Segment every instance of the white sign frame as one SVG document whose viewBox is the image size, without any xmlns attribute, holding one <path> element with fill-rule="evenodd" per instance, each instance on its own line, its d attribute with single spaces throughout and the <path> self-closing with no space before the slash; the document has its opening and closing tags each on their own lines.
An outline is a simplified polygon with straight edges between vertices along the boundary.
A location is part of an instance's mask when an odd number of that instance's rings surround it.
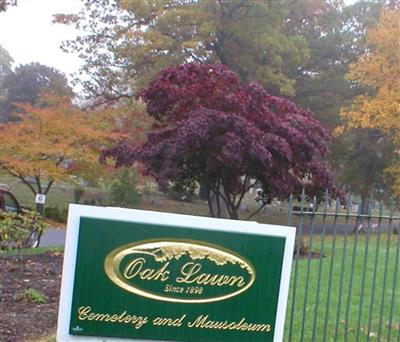
<svg viewBox="0 0 400 342">
<path fill-rule="evenodd" d="M 273 236 L 286 238 L 278 303 L 273 342 L 282 342 L 287 303 L 296 232 L 296 227 L 261 224 L 254 222 L 203 217 L 129 209 L 109 207 L 99 207 L 70 204 L 69 209 L 64 257 L 59 309 L 57 335 L 57 342 L 81 341 L 114 342 L 126 342 L 130 341 L 141 342 L 160 342 L 160 341 L 136 339 L 102 337 L 94 336 L 78 336 L 69 334 L 69 329 L 72 301 L 80 221 L 81 217 L 136 222 L 187 228 L 197 228 L 231 232 L 237 232 L 249 234 Z"/>
</svg>

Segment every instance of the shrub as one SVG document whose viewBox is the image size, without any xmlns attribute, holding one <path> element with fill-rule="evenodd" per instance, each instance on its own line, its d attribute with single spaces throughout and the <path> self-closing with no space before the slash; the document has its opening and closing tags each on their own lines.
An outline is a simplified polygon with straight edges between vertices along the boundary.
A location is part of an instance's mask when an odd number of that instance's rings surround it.
<svg viewBox="0 0 400 342">
<path fill-rule="evenodd" d="M 195 186 L 194 184 L 190 184 L 183 187 L 179 184 L 175 184 L 169 188 L 168 192 L 168 196 L 172 199 L 177 201 L 188 202 L 190 203 L 193 202 L 193 198 L 195 197 Z"/>
<path fill-rule="evenodd" d="M 79 203 L 83 196 L 85 192 L 85 189 L 81 187 L 77 187 L 75 188 L 74 189 L 74 201 L 75 203 Z"/>
<path fill-rule="evenodd" d="M 192 203 L 193 201 L 194 194 L 192 192 L 184 191 L 183 192 L 177 191 L 173 189 L 169 189 L 168 192 L 168 197 L 173 200 L 177 201 L 184 202 Z"/>
<path fill-rule="evenodd" d="M 1 213 L 2 218 L 0 222 L 0 242 L 2 249 L 13 247 L 21 248 L 25 241 L 29 239 L 30 231 L 28 227 L 22 223 L 22 220 L 20 215 L 13 213 Z M 12 243 L 12 245 L 9 244 Z"/>
<path fill-rule="evenodd" d="M 46 228 L 46 224 L 41 215 L 37 212 L 25 211 L 19 214 L 11 213 L 0 213 L 0 246 L 2 249 L 19 248 L 27 247 L 30 241 L 30 236 L 32 232 L 37 232 L 40 236 Z"/>
<path fill-rule="evenodd" d="M 44 212 L 44 216 L 49 219 L 53 220 L 57 222 L 64 223 L 66 222 L 68 213 L 67 209 L 62 209 L 62 210 L 57 207 L 45 207 Z"/>
<path fill-rule="evenodd" d="M 137 189 L 137 185 L 136 174 L 132 169 L 125 167 L 121 167 L 117 172 L 116 177 L 111 183 L 109 187 L 109 199 L 111 204 L 115 205 L 132 207 L 137 205 L 140 203 L 141 197 Z"/>
</svg>

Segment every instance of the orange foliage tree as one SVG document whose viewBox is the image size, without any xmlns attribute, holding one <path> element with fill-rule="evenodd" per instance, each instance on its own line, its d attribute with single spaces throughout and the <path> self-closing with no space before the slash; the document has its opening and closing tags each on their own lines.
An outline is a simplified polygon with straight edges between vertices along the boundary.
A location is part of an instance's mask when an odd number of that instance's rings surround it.
<svg viewBox="0 0 400 342">
<path fill-rule="evenodd" d="M 4 124 L 0 125 L 0 166 L 27 185 L 34 195 L 48 193 L 55 181 L 69 181 L 73 175 L 85 178 L 90 174 L 99 176 L 99 171 L 105 168 L 98 162 L 100 150 L 109 144 L 114 143 L 124 136 L 125 124 L 116 120 L 116 110 L 104 110 L 93 112 L 87 112 L 71 104 L 70 99 L 64 98 L 46 97 L 46 107 L 36 107 L 29 104 L 18 105 L 23 111 L 18 122 Z M 44 208 L 38 206 L 39 211 Z"/>
<path fill-rule="evenodd" d="M 355 82 L 370 87 L 371 92 L 357 97 L 352 105 L 341 110 L 341 116 L 345 124 L 338 128 L 336 133 L 340 134 L 345 130 L 356 128 L 379 129 L 397 148 L 397 160 L 388 170 L 394 180 L 393 190 L 400 196 L 400 81 L 399 77 L 400 73 L 400 9 L 395 7 L 391 9 L 387 8 L 382 12 L 378 25 L 368 33 L 368 49 L 350 69 L 349 78 Z"/>
</svg>

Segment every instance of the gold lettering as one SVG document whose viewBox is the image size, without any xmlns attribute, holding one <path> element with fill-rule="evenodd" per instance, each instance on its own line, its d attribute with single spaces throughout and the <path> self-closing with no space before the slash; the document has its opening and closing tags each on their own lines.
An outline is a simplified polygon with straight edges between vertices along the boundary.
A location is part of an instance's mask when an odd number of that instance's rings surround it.
<svg viewBox="0 0 400 342">
<path fill-rule="evenodd" d="M 149 268 L 143 269 L 144 265 L 146 262 L 144 258 L 136 258 L 129 263 L 124 270 L 123 275 L 126 279 L 131 279 L 138 276 L 143 280 L 157 280 L 164 281 L 168 280 L 170 272 L 167 269 L 169 265 L 169 262 L 165 263 L 161 268 L 157 270 Z"/>
<path fill-rule="evenodd" d="M 145 263 L 145 259 L 143 258 L 139 258 L 135 259 L 131 262 L 128 265 L 125 269 L 125 270 L 123 274 L 126 279 L 130 279 L 134 277 L 140 272 L 142 268 L 144 263 Z"/>
<path fill-rule="evenodd" d="M 132 320 L 132 324 L 135 325 L 135 329 L 139 329 L 148 322 L 148 318 L 146 317 L 142 318 L 144 317 L 138 316 L 140 317 L 132 316 L 135 318 Z"/>
<path fill-rule="evenodd" d="M 209 315 L 204 316 L 202 315 L 201 315 L 197 317 L 197 319 L 193 322 L 189 322 L 188 325 L 189 328 L 195 327 L 199 327 L 203 325 L 204 325 L 207 320 L 209 316 Z"/>
<path fill-rule="evenodd" d="M 114 322 L 118 321 L 119 316 L 115 314 L 111 316 L 110 321 L 110 322 Z"/>
<path fill-rule="evenodd" d="M 125 316 L 127 312 L 125 311 L 119 316 L 118 321 L 119 322 L 123 322 L 125 318 Z"/>
<path fill-rule="evenodd" d="M 161 239 L 136 242 L 116 248 L 106 256 L 104 263 L 104 270 L 111 281 L 124 290 L 154 300 L 181 303 L 208 303 L 223 300 L 237 296 L 251 287 L 256 279 L 256 272 L 253 266 L 246 260 L 235 253 L 215 245 L 204 244 L 199 241 L 189 241 L 178 239 L 173 241 Z M 146 281 L 154 281 L 152 286 Z M 216 292 L 211 289 L 220 287 Z"/>
<path fill-rule="evenodd" d="M 245 319 L 243 317 L 242 320 L 237 324 L 237 328 L 238 330 L 241 329 L 241 326 L 246 323 L 244 323 Z"/>
<path fill-rule="evenodd" d="M 182 293 L 184 292 L 184 288 L 182 287 L 177 287 L 170 284 L 167 284 L 164 289 L 164 292 Z"/>
<path fill-rule="evenodd" d="M 78 320 L 99 321 L 109 322 L 116 323 L 114 322 L 125 323 L 130 323 L 134 325 L 135 329 L 140 329 L 144 325 L 148 323 L 148 317 L 126 315 L 127 312 L 125 311 L 119 315 L 117 314 L 101 313 L 97 313 L 91 312 L 91 306 L 83 306 L 78 308 Z"/>
<path fill-rule="evenodd" d="M 186 313 L 179 318 L 174 319 L 172 318 L 168 318 L 156 317 L 153 321 L 153 325 L 160 326 L 181 326 L 182 324 L 182 322 L 186 316 Z"/>
<path fill-rule="evenodd" d="M 212 328 L 213 322 L 211 321 L 206 322 L 203 326 L 202 324 L 202 328 Z"/>
<path fill-rule="evenodd" d="M 97 321 L 104 321 L 102 320 L 108 321 L 110 319 L 110 315 L 108 314 L 94 314 L 94 320 Z"/>
<path fill-rule="evenodd" d="M 158 270 L 154 272 L 150 278 L 147 279 L 151 280 L 159 280 L 164 281 L 168 280 L 170 272 L 167 269 L 169 265 L 169 262 L 168 262 L 164 264 L 163 267 Z M 143 277 L 142 279 L 144 279 Z"/>
<path fill-rule="evenodd" d="M 195 279 L 190 281 L 191 280 L 188 280 L 189 277 L 196 274 L 200 271 L 201 267 L 202 266 L 198 263 L 189 262 L 182 266 L 181 270 L 181 274 L 185 276 L 185 278 L 179 277 L 175 278 L 178 283 L 190 283 L 188 284 L 195 282 Z M 189 268 L 188 270 L 186 269 Z"/>
<path fill-rule="evenodd" d="M 267 324 L 250 324 L 247 330 L 254 331 L 267 331 L 267 332 L 271 331 L 271 326 Z"/>
<path fill-rule="evenodd" d="M 80 307 L 78 310 L 78 319 L 81 320 L 85 320 L 88 314 L 91 310 L 91 307 L 89 306 L 85 306 L 87 307 Z"/>
<path fill-rule="evenodd" d="M 94 320 L 96 316 L 94 313 L 90 313 L 87 319 L 90 320 Z"/>
<path fill-rule="evenodd" d="M 140 278 L 144 280 L 148 280 L 152 279 L 152 277 L 155 272 L 155 270 L 153 269 L 147 269 L 143 270 L 140 274 Z"/>
<path fill-rule="evenodd" d="M 215 321 L 209 320 L 209 315 L 200 315 L 192 322 L 188 322 L 187 325 L 190 328 L 211 329 L 234 330 L 252 331 L 261 332 L 270 332 L 272 328 L 270 324 L 265 324 L 249 323 L 245 322 L 245 318 L 242 318 L 239 323 L 234 322 L 222 321 Z"/>
<path fill-rule="evenodd" d="M 193 280 L 198 284 L 207 284 L 213 281 L 212 279 L 215 279 L 216 276 L 213 276 L 210 281 L 210 274 L 205 274 L 203 273 Z"/>
<path fill-rule="evenodd" d="M 198 275 L 202 267 L 200 263 L 189 262 L 182 266 L 181 271 L 182 277 L 177 277 L 176 282 L 180 283 L 184 283 L 191 284 L 195 283 L 199 285 L 214 285 L 221 286 L 225 285 L 241 287 L 246 284 L 243 277 L 241 276 L 215 275 L 204 273 Z"/>
</svg>

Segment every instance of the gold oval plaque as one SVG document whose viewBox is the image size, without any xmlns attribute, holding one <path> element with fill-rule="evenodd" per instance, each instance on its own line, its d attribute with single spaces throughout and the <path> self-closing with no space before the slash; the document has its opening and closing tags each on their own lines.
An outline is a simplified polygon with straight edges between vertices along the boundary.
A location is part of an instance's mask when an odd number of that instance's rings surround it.
<svg viewBox="0 0 400 342">
<path fill-rule="evenodd" d="M 159 240 L 143 241 L 125 245 L 113 250 L 107 255 L 104 265 L 105 271 L 110 280 L 118 286 L 131 293 L 148 298 L 161 301 L 184 303 L 204 303 L 224 300 L 239 295 L 251 287 L 255 280 L 256 274 L 255 270 L 251 263 L 237 254 L 221 247 L 198 241 L 176 239 L 172 240 L 161 239 Z"/>
</svg>

